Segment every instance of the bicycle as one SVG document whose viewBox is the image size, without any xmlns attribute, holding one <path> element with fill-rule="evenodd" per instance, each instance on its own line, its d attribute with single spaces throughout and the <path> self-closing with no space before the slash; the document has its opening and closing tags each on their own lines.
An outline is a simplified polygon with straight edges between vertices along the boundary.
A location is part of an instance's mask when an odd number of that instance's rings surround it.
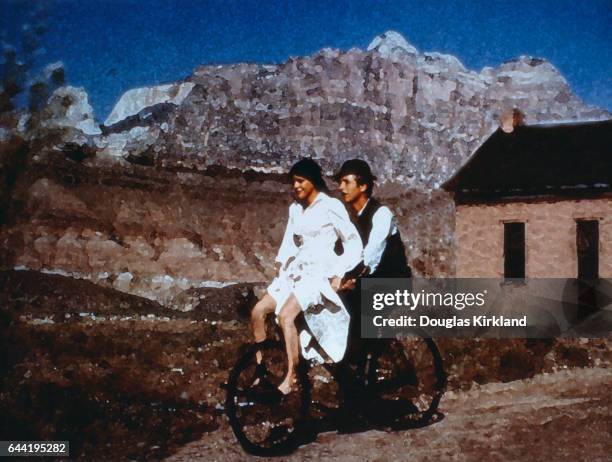
<svg viewBox="0 0 612 462">
<path fill-rule="evenodd" d="M 425 426 L 440 417 L 437 410 L 446 382 L 441 355 L 435 342 L 429 338 L 414 337 L 409 339 L 371 340 L 353 339 L 343 362 L 335 365 L 315 364 L 301 358 L 296 371 L 297 381 L 292 392 L 285 396 L 276 389 L 285 375 L 287 357 L 283 341 L 269 340 L 250 346 L 246 353 L 238 360 L 231 372 L 227 383 L 226 410 L 232 430 L 245 451 L 255 455 L 268 456 L 288 454 L 314 435 L 313 428 L 319 431 L 326 429 L 325 418 L 339 413 L 336 396 L 351 389 L 348 383 L 339 383 L 339 374 L 346 381 L 346 374 L 353 375 L 352 391 L 359 390 L 359 395 L 353 401 L 364 401 L 359 411 L 370 426 L 395 430 Z M 263 360 L 257 364 L 256 352 L 261 352 Z"/>
</svg>

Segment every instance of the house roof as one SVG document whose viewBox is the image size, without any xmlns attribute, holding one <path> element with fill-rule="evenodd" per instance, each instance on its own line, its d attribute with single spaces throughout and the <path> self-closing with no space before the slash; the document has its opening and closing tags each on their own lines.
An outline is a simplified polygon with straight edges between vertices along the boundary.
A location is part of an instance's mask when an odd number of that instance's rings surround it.
<svg viewBox="0 0 612 462">
<path fill-rule="evenodd" d="M 574 195 L 595 194 L 612 191 L 612 120 L 592 122 L 548 125 L 516 126 L 512 133 L 505 133 L 500 127 L 480 146 L 463 166 L 442 186 L 445 190 L 455 192 L 457 196 L 465 198 L 488 198 L 547 195 L 553 194 Z"/>
</svg>

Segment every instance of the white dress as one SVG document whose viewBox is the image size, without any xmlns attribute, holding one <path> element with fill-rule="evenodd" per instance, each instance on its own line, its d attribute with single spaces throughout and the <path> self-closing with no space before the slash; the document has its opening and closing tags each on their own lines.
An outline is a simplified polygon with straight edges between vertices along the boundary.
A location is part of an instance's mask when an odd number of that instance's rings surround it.
<svg viewBox="0 0 612 462">
<path fill-rule="evenodd" d="M 341 278 L 348 271 L 354 268 L 362 259 L 363 248 L 361 239 L 344 206 L 339 200 L 330 197 L 323 192 L 319 192 L 315 200 L 305 209 L 297 203 L 290 205 L 288 224 L 276 260 L 283 265 L 278 275 L 266 290 L 276 301 L 276 316 L 292 292 L 300 305 L 309 328 L 320 346 L 334 362 L 341 361 L 346 349 L 350 317 L 337 293 L 332 289 L 329 279 L 336 276 Z M 300 346 L 305 359 L 315 359 L 323 363 L 323 358 L 312 344 L 310 334 L 305 330 L 300 333 Z M 342 240 L 344 252 L 340 256 L 335 253 L 334 248 L 338 237 Z"/>
</svg>

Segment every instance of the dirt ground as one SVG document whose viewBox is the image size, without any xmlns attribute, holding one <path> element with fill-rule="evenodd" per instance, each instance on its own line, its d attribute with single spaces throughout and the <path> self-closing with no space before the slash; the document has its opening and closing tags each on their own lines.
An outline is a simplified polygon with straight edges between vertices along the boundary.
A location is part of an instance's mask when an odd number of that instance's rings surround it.
<svg viewBox="0 0 612 462">
<path fill-rule="evenodd" d="M 71 458 L 85 461 L 154 460 L 212 460 L 227 461 L 252 459 L 237 445 L 224 412 L 225 392 L 221 386 L 251 337 L 248 325 L 248 311 L 253 301 L 253 287 L 240 285 L 219 289 L 200 289 L 183 294 L 172 308 L 82 280 L 30 271 L 0 271 L 0 436 L 5 440 L 70 440 Z M 318 434 L 317 439 L 283 460 L 335 459 L 344 460 L 502 460 L 611 460 L 612 402 L 612 339 L 468 339 L 446 338 L 437 340 L 449 382 L 439 410 L 446 416 L 438 423 L 416 430 L 392 433 L 370 430 L 345 436 L 330 432 Z M 334 390 L 321 382 L 317 391 L 335 397 Z"/>
<path fill-rule="evenodd" d="M 507 383 L 493 383 L 474 387 L 467 391 L 451 391 L 446 393 L 440 405 L 444 418 L 435 424 L 419 429 L 397 432 L 369 431 L 347 435 L 339 435 L 334 432 L 320 434 L 314 442 L 303 446 L 290 456 L 273 459 L 279 461 L 327 460 L 352 461 L 464 461 L 487 460 L 510 461 L 609 461 L 612 453 L 612 370 L 599 368 L 565 370 Z M 244 453 L 228 429 L 222 429 L 205 435 L 164 460 L 168 462 L 199 461 L 243 461 L 264 459 L 252 457 Z"/>
</svg>

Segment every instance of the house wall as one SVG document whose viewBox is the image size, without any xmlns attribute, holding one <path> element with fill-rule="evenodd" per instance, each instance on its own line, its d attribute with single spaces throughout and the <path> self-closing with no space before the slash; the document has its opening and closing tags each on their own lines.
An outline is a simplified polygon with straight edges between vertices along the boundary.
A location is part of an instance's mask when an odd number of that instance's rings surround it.
<svg viewBox="0 0 612 462">
<path fill-rule="evenodd" d="M 593 199 L 520 202 L 497 204 L 457 205 L 456 216 L 457 277 L 503 277 L 504 269 L 504 221 L 525 221 L 526 269 L 526 277 L 575 278 L 577 274 L 576 235 L 576 219 L 597 219 L 599 223 L 599 277 L 612 278 L 612 197 Z"/>
</svg>

